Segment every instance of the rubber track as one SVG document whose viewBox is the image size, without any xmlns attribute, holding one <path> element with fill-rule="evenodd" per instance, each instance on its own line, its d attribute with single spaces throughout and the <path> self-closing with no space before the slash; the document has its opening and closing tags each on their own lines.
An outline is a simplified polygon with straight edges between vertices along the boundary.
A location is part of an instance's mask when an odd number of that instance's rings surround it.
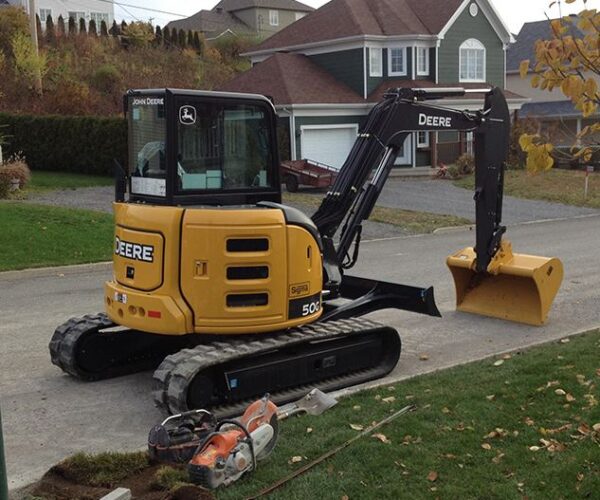
<svg viewBox="0 0 600 500">
<path fill-rule="evenodd" d="M 153 394 L 156 405 L 166 413 L 176 414 L 188 411 L 187 399 L 188 389 L 196 374 L 210 367 L 246 357 L 253 357 L 273 350 L 317 340 L 322 340 L 361 334 L 390 327 L 361 317 L 342 320 L 311 324 L 293 329 L 287 333 L 265 336 L 251 340 L 237 339 L 229 341 L 218 341 L 197 346 L 191 349 L 185 349 L 166 357 L 154 373 L 155 387 Z M 309 386 L 301 386 L 270 394 L 276 405 L 304 395 L 314 386 L 324 390 L 330 390 L 335 387 L 351 385 L 355 381 L 359 382 L 380 376 L 379 372 L 381 368 L 375 368 L 318 382 Z M 211 409 L 221 417 L 236 415 L 246 406 L 246 400 Z"/>
<path fill-rule="evenodd" d="M 101 329 L 112 327 L 116 325 L 103 313 L 92 315 L 88 315 L 78 318 L 72 318 L 58 327 L 56 329 L 49 344 L 49 347 L 52 363 L 59 367 L 65 372 L 77 378 L 90 381 L 102 378 L 97 375 L 84 372 L 77 367 L 75 357 L 76 345 L 80 338 L 85 334 L 95 332 Z"/>
</svg>

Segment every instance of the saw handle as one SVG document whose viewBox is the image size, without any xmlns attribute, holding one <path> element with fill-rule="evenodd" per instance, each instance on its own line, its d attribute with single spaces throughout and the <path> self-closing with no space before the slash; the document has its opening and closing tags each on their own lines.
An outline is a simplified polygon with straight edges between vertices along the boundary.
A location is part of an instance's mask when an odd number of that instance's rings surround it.
<svg viewBox="0 0 600 500">
<path fill-rule="evenodd" d="M 161 425 L 164 426 L 170 421 L 183 419 L 188 417 L 202 414 L 213 419 L 214 419 L 214 415 L 206 410 L 200 409 L 195 409 L 197 410 L 192 410 L 182 413 L 170 416 L 163 421 Z"/>
</svg>

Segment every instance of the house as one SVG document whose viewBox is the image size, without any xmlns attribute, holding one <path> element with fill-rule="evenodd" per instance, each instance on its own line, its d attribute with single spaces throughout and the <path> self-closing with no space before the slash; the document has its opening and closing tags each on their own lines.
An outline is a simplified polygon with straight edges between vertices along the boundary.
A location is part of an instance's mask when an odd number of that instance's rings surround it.
<svg viewBox="0 0 600 500">
<path fill-rule="evenodd" d="M 293 159 L 308 158 L 339 168 L 346 157 L 365 116 L 389 87 L 442 87 L 457 86 L 480 88 L 494 85 L 505 88 L 505 52 L 512 40 L 511 34 L 489 0 L 333 0 L 246 52 L 254 67 L 224 85 L 222 90 L 262 93 L 273 97 L 282 127 L 289 133 L 289 157 Z M 429 166 L 452 161 L 471 148 L 470 137 L 462 137 L 456 132 L 420 133 L 408 137 L 397 164 L 406 167 Z M 443 101 L 443 105 L 465 109 L 478 109 L 483 105 L 482 94 Z M 519 109 L 526 99 L 508 92 L 510 109 Z"/>
<path fill-rule="evenodd" d="M 61 15 L 66 23 L 71 16 L 77 21 L 82 18 L 86 20 L 86 25 L 91 20 L 95 21 L 98 28 L 103 20 L 109 28 L 114 19 L 114 4 L 111 2 L 104 2 L 96 0 L 37 0 L 36 5 L 37 13 L 44 28 L 47 17 L 50 15 L 55 23 Z M 8 4 L 16 6 L 22 6 L 29 13 L 29 0 L 0 0 Z"/>
<path fill-rule="evenodd" d="M 225 34 L 246 35 L 253 35 L 262 38 L 266 38 L 285 28 L 314 10 L 313 8 L 294 0 L 223 0 L 210 10 L 202 10 L 187 18 L 170 22 L 166 25 L 170 29 L 179 29 L 203 32 L 207 39 L 214 39 Z"/>
<path fill-rule="evenodd" d="M 530 98 L 530 102 L 525 104 L 518 113 L 520 119 L 528 118 L 535 121 L 540 131 L 549 137 L 554 144 L 559 147 L 571 147 L 575 141 L 575 136 L 583 127 L 598 121 L 598 114 L 584 119 L 581 112 L 576 110 L 570 99 L 566 98 L 560 89 L 550 91 L 531 87 L 531 80 L 532 74 L 531 70 L 525 79 L 521 79 L 519 68 L 522 60 L 531 60 L 530 68 L 535 67 L 535 44 L 537 40 L 549 40 L 553 38 L 552 29 L 549 20 L 525 23 L 516 38 L 515 42 L 507 52 L 507 88 L 519 94 Z M 569 30 L 573 36 L 579 37 L 583 36 L 576 26 L 576 20 L 569 25 Z"/>
</svg>

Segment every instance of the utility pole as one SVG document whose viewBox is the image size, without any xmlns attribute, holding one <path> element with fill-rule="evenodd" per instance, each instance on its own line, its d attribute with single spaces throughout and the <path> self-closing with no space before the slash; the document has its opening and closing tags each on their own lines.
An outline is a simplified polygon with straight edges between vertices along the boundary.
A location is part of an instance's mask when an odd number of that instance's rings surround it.
<svg viewBox="0 0 600 500">
<path fill-rule="evenodd" d="M 30 27 L 32 43 L 34 48 L 34 52 L 37 60 L 39 55 L 36 18 L 37 12 L 35 0 L 29 0 L 29 7 Z M 34 78 L 35 80 L 34 84 L 36 92 L 40 97 L 43 93 L 42 82 L 40 70 L 38 67 Z"/>
</svg>

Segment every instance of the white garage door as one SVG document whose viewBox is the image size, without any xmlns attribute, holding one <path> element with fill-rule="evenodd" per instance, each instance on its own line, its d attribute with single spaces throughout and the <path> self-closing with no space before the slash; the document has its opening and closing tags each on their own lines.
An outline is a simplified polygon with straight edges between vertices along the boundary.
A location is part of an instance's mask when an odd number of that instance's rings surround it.
<svg viewBox="0 0 600 500">
<path fill-rule="evenodd" d="M 354 124 L 344 124 L 340 125 L 329 125 L 301 126 L 301 151 L 302 159 L 307 159 L 317 161 L 338 169 L 342 166 L 355 141 L 358 131 L 358 125 Z"/>
</svg>

